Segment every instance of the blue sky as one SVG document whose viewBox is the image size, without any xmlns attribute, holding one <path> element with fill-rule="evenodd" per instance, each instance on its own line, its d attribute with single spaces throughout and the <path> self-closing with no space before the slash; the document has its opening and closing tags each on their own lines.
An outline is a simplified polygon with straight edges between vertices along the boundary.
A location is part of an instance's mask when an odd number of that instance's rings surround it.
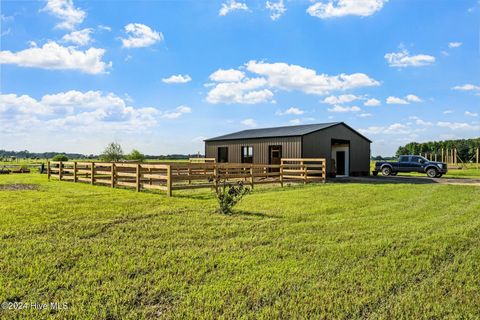
<svg viewBox="0 0 480 320">
<path fill-rule="evenodd" d="M 480 3 L 476 0 L 414 0 L 224 1 L 81 1 L 51 0 L 47 1 L 1 1 L 1 44 L 0 149 L 99 153 L 109 141 L 121 142 L 126 152 L 136 148 L 147 154 L 190 153 L 203 152 L 202 139 L 244 129 L 296 124 L 344 121 L 373 140 L 372 154 L 390 155 L 406 142 L 459 138 L 478 137 L 480 132 Z"/>
</svg>

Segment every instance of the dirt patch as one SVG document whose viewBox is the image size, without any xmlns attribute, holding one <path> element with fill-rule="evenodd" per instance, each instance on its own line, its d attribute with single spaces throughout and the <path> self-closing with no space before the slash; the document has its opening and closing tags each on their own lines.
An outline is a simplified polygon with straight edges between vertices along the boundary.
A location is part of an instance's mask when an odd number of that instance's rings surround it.
<svg viewBox="0 0 480 320">
<path fill-rule="evenodd" d="M 37 190 L 39 189 L 39 185 L 33 184 L 0 184 L 0 191 L 11 191 L 30 190 Z"/>
</svg>

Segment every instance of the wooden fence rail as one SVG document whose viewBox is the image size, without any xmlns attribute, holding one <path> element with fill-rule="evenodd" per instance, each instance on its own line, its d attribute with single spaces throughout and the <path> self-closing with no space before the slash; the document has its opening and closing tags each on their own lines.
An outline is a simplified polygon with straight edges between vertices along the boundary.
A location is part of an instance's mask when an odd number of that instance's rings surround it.
<svg viewBox="0 0 480 320">
<path fill-rule="evenodd" d="M 48 179 L 55 178 L 66 181 L 79 182 L 84 182 L 92 184 L 107 185 L 113 188 L 120 187 L 134 188 L 137 192 L 146 189 L 154 189 L 164 191 L 171 197 L 173 190 L 200 188 L 217 188 L 220 181 L 242 181 L 252 187 L 257 184 L 278 183 L 282 186 L 286 182 L 325 182 L 326 176 L 326 164 L 325 159 L 309 159 L 282 159 L 281 164 L 275 165 L 236 163 L 216 163 L 212 162 L 194 163 L 132 163 L 53 161 L 47 162 L 47 173 Z"/>
</svg>

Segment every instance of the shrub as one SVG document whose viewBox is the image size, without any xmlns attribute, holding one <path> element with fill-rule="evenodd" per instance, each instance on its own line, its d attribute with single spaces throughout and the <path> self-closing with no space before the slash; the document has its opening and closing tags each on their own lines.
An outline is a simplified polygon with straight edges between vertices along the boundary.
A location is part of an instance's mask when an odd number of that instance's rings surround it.
<svg viewBox="0 0 480 320">
<path fill-rule="evenodd" d="M 52 159 L 52 161 L 67 161 L 70 159 L 64 154 L 59 154 L 55 155 Z"/>
<path fill-rule="evenodd" d="M 135 149 L 131 151 L 131 152 L 127 157 L 128 160 L 134 160 L 139 162 L 143 162 L 145 159 L 145 155 L 138 151 L 138 150 Z"/>
<path fill-rule="evenodd" d="M 219 206 L 218 212 L 222 214 L 232 214 L 232 210 L 235 205 L 238 204 L 243 197 L 250 192 L 250 189 L 244 186 L 243 182 L 241 181 L 235 184 L 228 183 L 224 180 L 217 189 L 217 193 L 216 194 Z"/>
<path fill-rule="evenodd" d="M 121 160 L 123 157 L 123 151 L 119 143 L 111 142 L 112 143 L 108 144 L 104 151 L 100 156 L 101 161 L 114 162 Z"/>
</svg>

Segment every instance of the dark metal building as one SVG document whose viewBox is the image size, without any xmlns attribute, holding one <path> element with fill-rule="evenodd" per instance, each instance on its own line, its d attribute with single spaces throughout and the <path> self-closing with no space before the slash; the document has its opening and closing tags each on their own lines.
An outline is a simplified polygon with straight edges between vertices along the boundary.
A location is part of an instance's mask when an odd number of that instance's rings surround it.
<svg viewBox="0 0 480 320">
<path fill-rule="evenodd" d="M 327 123 L 255 129 L 241 131 L 205 140 L 205 154 L 207 158 L 215 158 L 217 162 L 273 164 L 279 164 L 281 158 L 325 158 L 327 162 L 327 174 L 335 171 L 337 176 L 349 176 L 368 175 L 370 166 L 370 140 L 343 122 L 335 122 Z"/>
</svg>

